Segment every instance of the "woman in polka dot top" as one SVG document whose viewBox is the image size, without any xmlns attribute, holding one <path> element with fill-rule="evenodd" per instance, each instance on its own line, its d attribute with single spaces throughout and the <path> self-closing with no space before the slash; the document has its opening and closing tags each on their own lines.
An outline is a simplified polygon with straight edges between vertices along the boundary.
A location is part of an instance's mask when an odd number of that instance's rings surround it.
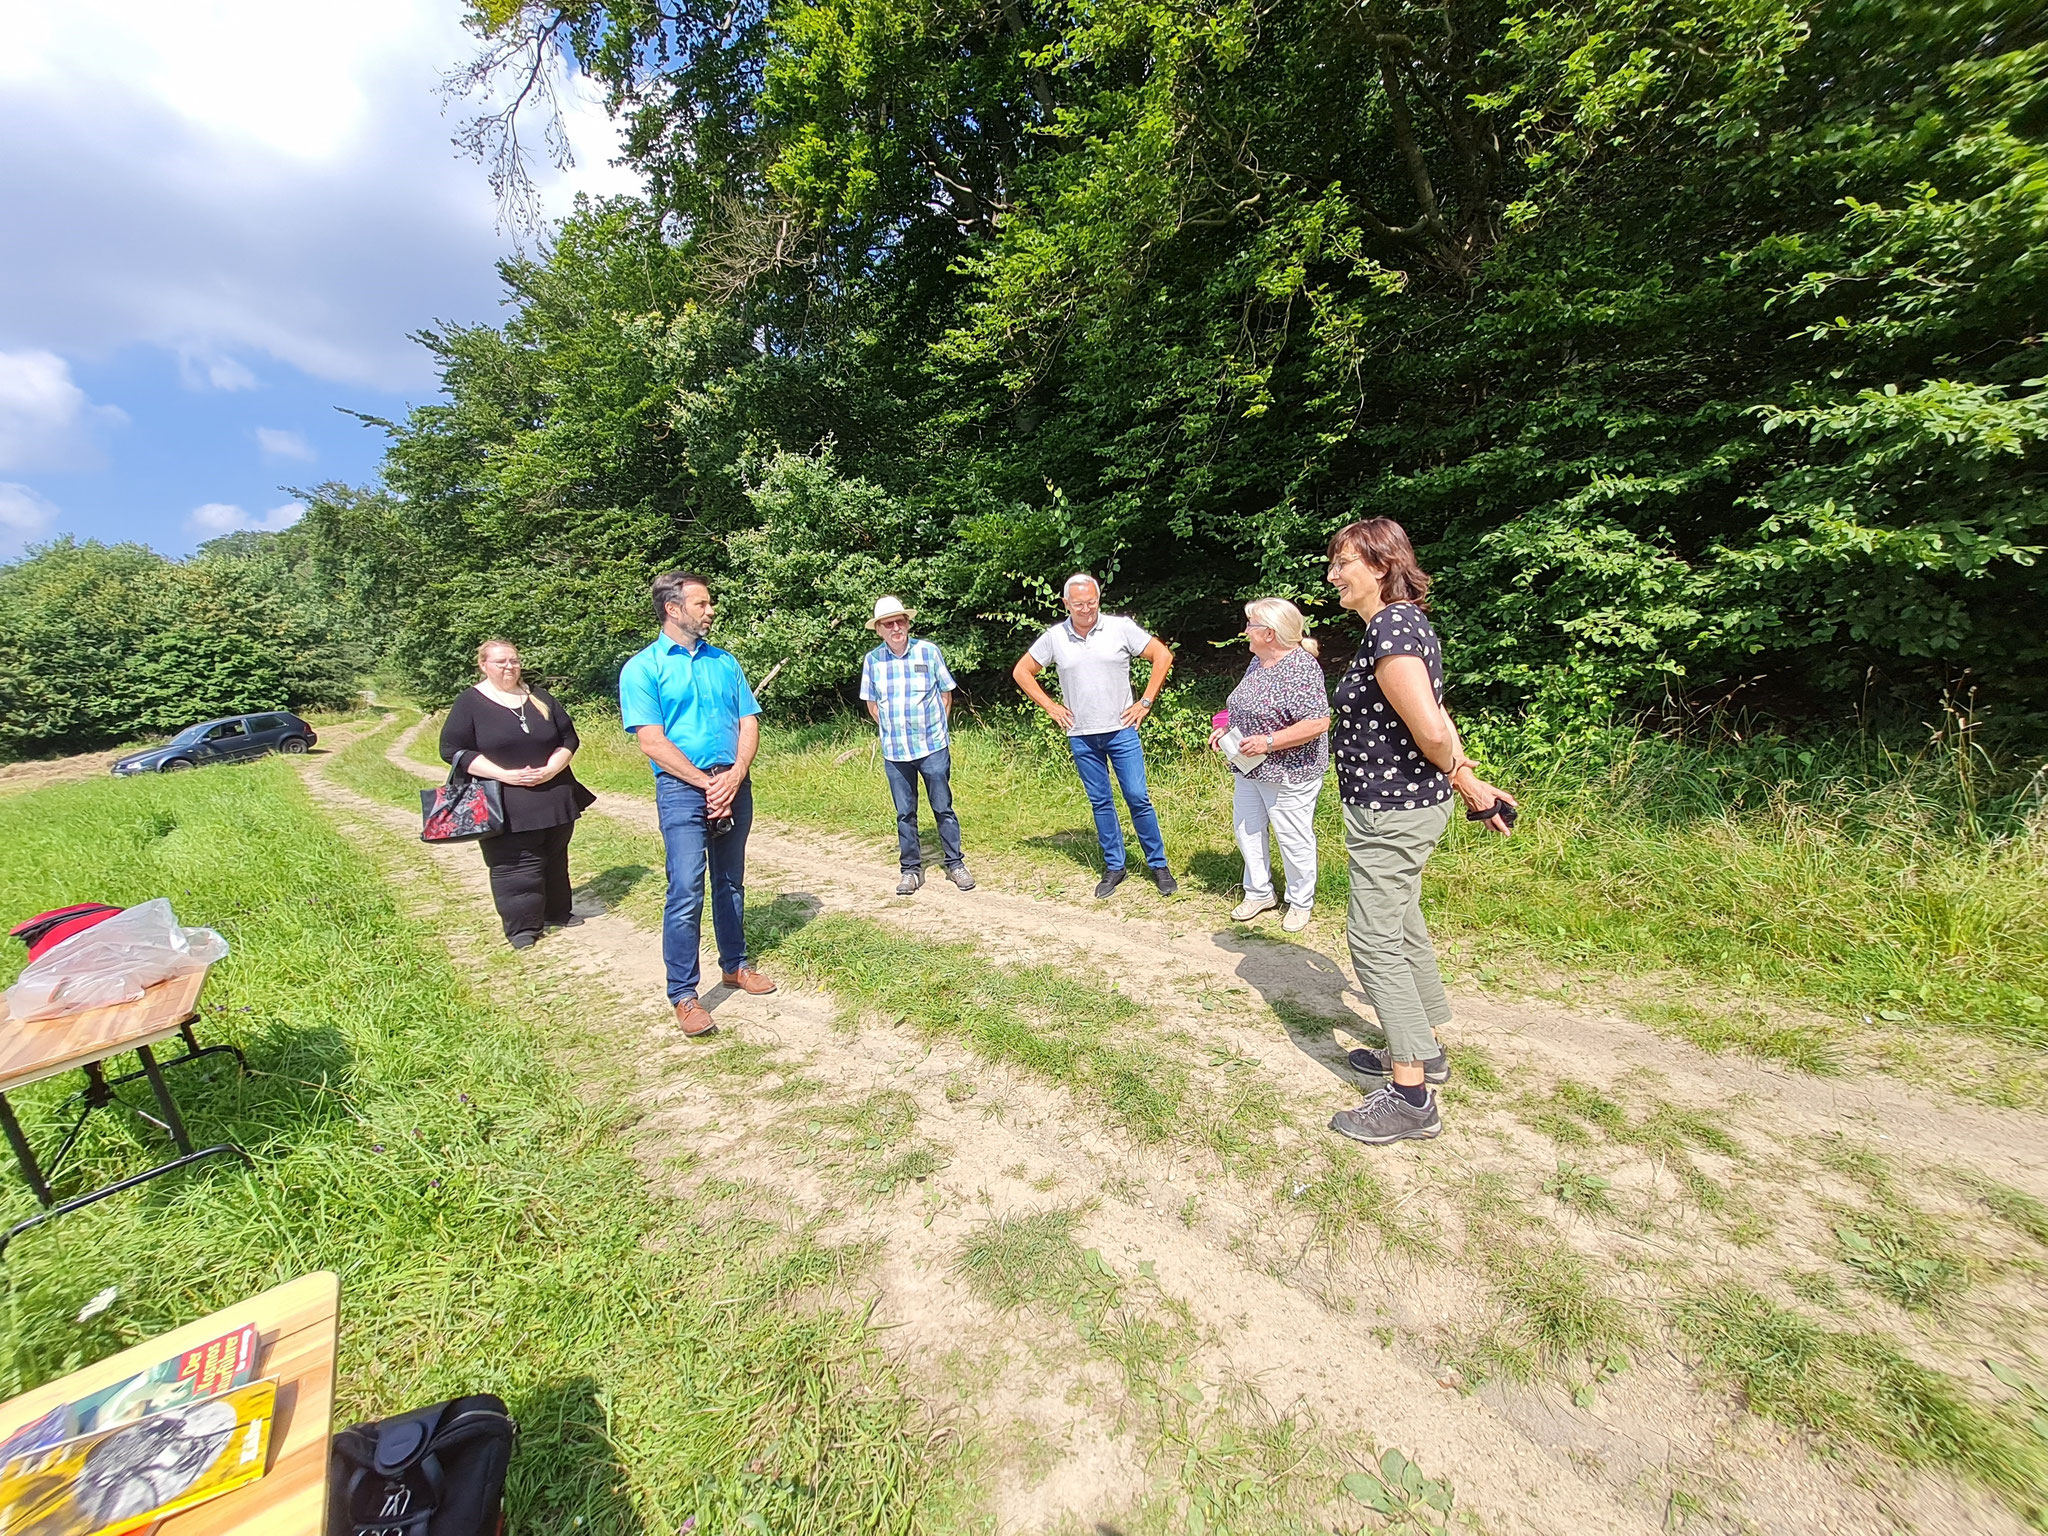
<svg viewBox="0 0 2048 1536">
<path fill-rule="evenodd" d="M 1343 812 L 1351 885 L 1347 935 L 1360 988 L 1373 1007 L 1387 1046 L 1350 1052 L 1352 1068 L 1381 1084 L 1360 1107 L 1337 1114 L 1331 1128 L 1370 1145 L 1439 1134 L 1442 1124 L 1430 1084 L 1448 1080 L 1448 1061 L 1434 1033 L 1450 1021 L 1450 1007 L 1420 905 L 1421 870 L 1448 825 L 1453 794 L 1484 816 L 1482 824 L 1505 836 L 1511 823 L 1498 812 L 1514 800 L 1478 778 L 1443 704 L 1441 645 L 1424 609 L 1430 578 L 1420 568 L 1405 530 L 1390 519 L 1376 518 L 1350 524 L 1332 537 L 1327 575 L 1343 606 L 1365 621 L 1365 642 L 1333 694 L 1332 754 Z"/>
</svg>

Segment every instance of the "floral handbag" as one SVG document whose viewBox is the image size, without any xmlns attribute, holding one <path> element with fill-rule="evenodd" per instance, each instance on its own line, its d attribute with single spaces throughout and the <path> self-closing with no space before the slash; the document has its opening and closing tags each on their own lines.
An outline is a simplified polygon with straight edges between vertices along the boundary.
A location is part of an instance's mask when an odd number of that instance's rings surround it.
<svg viewBox="0 0 2048 1536">
<path fill-rule="evenodd" d="M 440 843 L 479 839 L 500 834 L 507 829 L 500 782 L 479 778 L 464 771 L 459 756 L 444 785 L 421 791 L 423 825 L 420 837 L 423 842 Z"/>
</svg>

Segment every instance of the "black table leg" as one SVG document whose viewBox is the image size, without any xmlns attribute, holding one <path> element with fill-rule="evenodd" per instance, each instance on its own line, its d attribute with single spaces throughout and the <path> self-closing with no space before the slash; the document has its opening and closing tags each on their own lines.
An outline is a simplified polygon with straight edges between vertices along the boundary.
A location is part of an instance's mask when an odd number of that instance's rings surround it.
<svg viewBox="0 0 2048 1536">
<path fill-rule="evenodd" d="M 51 1192 L 5 1094 L 0 1094 L 0 1120 L 27 1182 L 40 1204 L 47 1208 L 52 1202 Z M 0 1251 L 4 1251 L 4 1242 L 0 1242 Z"/>
<path fill-rule="evenodd" d="M 41 1224 L 184 1167 L 220 1155 L 233 1155 L 252 1168 L 254 1162 L 244 1150 L 233 1143 L 222 1143 L 195 1150 L 151 1047 L 136 1047 L 142 1075 L 148 1081 L 164 1118 L 160 1121 L 131 1105 L 124 1106 L 167 1132 L 180 1155 L 170 1161 L 55 1205 L 49 1184 L 5 1095 L 0 1093 L 0 1121 L 28 1183 L 44 1210 L 0 1233 L 0 1258 L 16 1236 Z M 118 1102 L 96 1063 L 89 1066 L 83 1113 L 59 1154 L 59 1161 L 67 1153 L 91 1110 Z M 241 1057 L 232 1047 L 209 1047 L 197 1054 L 225 1051 Z M 172 1066 L 193 1058 L 190 1052 L 167 1063 Z M 186 1038 L 188 1046 L 194 1044 L 188 1028 Z"/>
<path fill-rule="evenodd" d="M 161 1074 L 153 1052 L 149 1046 L 140 1046 L 136 1051 L 144 1073 L 155 1095 L 164 1116 L 163 1124 L 181 1153 L 190 1154 L 193 1148 L 181 1118 Z"/>
</svg>

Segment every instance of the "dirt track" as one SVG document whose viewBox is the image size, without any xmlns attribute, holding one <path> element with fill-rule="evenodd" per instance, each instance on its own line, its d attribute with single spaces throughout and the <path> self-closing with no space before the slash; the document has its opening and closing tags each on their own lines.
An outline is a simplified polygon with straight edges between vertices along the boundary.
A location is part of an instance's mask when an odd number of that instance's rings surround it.
<svg viewBox="0 0 2048 1536">
<path fill-rule="evenodd" d="M 1987 1346 L 2012 1359 L 2048 1357 L 2037 1252 L 2021 1264 L 1947 1172 L 1962 1167 L 2048 1199 L 2048 1139 L 2038 1115 L 1920 1097 L 1888 1077 L 1812 1078 L 1694 1049 L 1613 1018 L 1460 997 L 1451 1048 L 1483 1046 L 1508 1086 L 1447 1108 L 1444 1137 L 1370 1154 L 1414 1221 L 1467 1237 L 1434 1261 L 1399 1257 L 1364 1235 L 1348 1250 L 1315 1240 L 1292 1173 L 1249 1185 L 1182 1147 L 1139 1148 L 1063 1091 L 875 1018 L 848 1025 L 832 998 L 789 985 L 761 1000 L 718 989 L 706 998 L 728 1038 L 774 1046 L 763 1077 L 728 1079 L 668 1023 L 656 935 L 598 912 L 526 957 L 624 1005 L 606 1027 L 633 1034 L 645 1061 L 638 1149 L 651 1181 L 680 1189 L 712 1174 L 762 1190 L 836 1235 L 875 1239 L 882 1258 L 866 1276 L 889 1347 L 933 1399 L 955 1399 L 984 1444 L 1001 1530 L 1115 1529 L 1181 1458 L 1063 1319 L 994 1311 L 968 1291 L 954 1265 L 962 1243 L 993 1215 L 1088 1204 L 1077 1233 L 1160 1315 L 1189 1319 L 1182 1365 L 1204 1405 L 1176 1432 L 1198 1439 L 1224 1421 L 1294 1415 L 1326 1442 L 1360 1454 L 1397 1444 L 1494 1531 L 1633 1532 L 1676 1528 L 1779 1531 L 2020 1531 L 2017 1518 L 1979 1492 L 1853 1451 L 1821 1460 L 1810 1442 L 1702 1385 L 1655 1324 L 1671 1293 L 1726 1275 L 1781 1296 L 1783 1277 L 1833 1263 L 1833 1221 L 1864 1194 L 1826 1153 L 1844 1145 L 1876 1152 L 1928 1213 L 1981 1240 L 1968 1304 L 1933 1321 L 1855 1293 L 1831 1324 L 1892 1332 L 1913 1357 L 1981 1387 Z M 749 888 L 953 943 L 969 936 L 992 962 L 1066 964 L 1111 974 L 1167 1026 L 1191 1030 L 1221 1065 L 1196 1077 L 1253 1072 L 1295 1110 L 1275 1149 L 1309 1174 L 1328 1158 L 1321 1120 L 1359 1096 L 1341 1057 L 1349 1037 L 1301 1020 L 1362 1012 L 1326 923 L 1318 947 L 1245 940 L 1197 900 L 1176 902 L 1170 924 L 1081 904 L 933 884 L 911 899 L 891 897 L 896 870 L 866 843 L 757 824 L 749 849 Z M 1473 1191 L 1509 1187 L 1552 1240 L 1570 1245 L 1645 1326 L 1626 1368 L 1579 1399 L 1561 1377 L 1469 1391 L 1441 1363 L 1452 1336 L 1482 1327 L 1495 1305 L 1473 1266 Z M 1609 1178 L 1618 1215 L 1605 1221 L 1562 1208 L 1542 1191 L 1563 1158 L 1532 1107 L 1567 1079 L 1647 1114 L 1656 1104 L 1710 1116 L 1738 1148 L 1731 1156 L 1694 1149 L 1687 1162 L 1729 1192 L 1723 1211 L 1689 1200 L 1676 1160 L 1603 1143 L 1572 1155 Z M 803 1145 L 805 1076 L 835 1105 L 904 1093 L 944 1167 L 880 1198 L 853 1198 L 831 1156 Z M 476 903 L 489 902 L 481 863 L 469 848 L 422 849 L 413 854 Z M 345 815 L 411 838 L 413 821 L 330 785 L 324 793 Z M 597 809 L 646 834 L 655 832 L 651 802 L 605 795 Z M 399 743 L 390 761 L 425 777 Z"/>
</svg>

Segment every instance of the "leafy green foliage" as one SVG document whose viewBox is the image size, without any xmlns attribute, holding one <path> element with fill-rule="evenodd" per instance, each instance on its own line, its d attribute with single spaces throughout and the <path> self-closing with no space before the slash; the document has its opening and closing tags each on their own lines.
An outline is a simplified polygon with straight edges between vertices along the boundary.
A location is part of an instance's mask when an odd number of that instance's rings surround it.
<svg viewBox="0 0 2048 1536">
<path fill-rule="evenodd" d="M 370 652 L 323 603 L 310 598 L 301 542 L 285 536 L 238 535 L 211 543 L 190 561 L 172 562 L 141 546 L 55 541 L 0 569 L 0 757 L 83 749 L 176 729 L 216 715 L 264 709 L 316 707 L 344 703 Z"/>
<path fill-rule="evenodd" d="M 395 655 L 420 683 L 447 689 L 484 632 L 513 627 L 547 674 L 595 693 L 649 625 L 639 595 L 652 566 L 690 564 L 731 582 L 750 662 L 783 659 L 790 697 L 842 687 L 864 603 L 885 588 L 926 609 L 971 670 L 998 668 L 1053 611 L 1051 581 L 1084 564 L 1109 576 L 1111 599 L 1185 643 L 1232 633 L 1234 597 L 1318 594 L 1322 542 L 1353 515 L 1396 515 L 1425 547 L 1460 696 L 1520 707 L 1557 729 L 1679 695 L 1821 711 L 1977 690 L 1997 717 L 2040 728 L 2048 613 L 2032 574 L 2044 537 L 2043 236 L 2048 230 L 2048 27 L 2010 0 L 1600 0 L 1572 7 L 1381 0 L 1185 7 L 1144 0 L 968 7 L 883 0 L 493 2 L 478 9 L 480 79 L 560 45 L 609 87 L 649 196 L 584 209 L 543 259 L 505 267 L 515 312 L 505 328 L 430 332 L 448 397 L 394 425 L 386 500 L 339 492 L 308 518 L 341 569 L 384 582 Z"/>
</svg>

